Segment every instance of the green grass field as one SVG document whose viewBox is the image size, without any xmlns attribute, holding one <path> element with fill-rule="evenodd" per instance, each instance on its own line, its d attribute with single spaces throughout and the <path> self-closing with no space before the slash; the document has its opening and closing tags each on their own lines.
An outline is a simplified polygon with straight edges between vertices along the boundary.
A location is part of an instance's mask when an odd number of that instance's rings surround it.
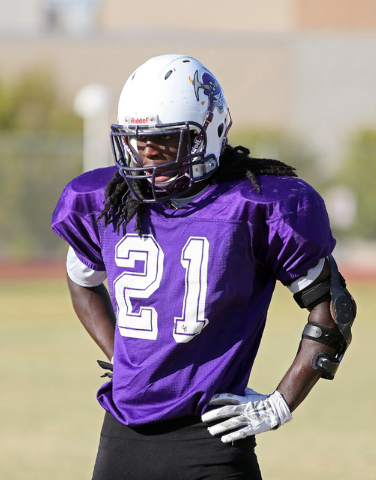
<svg viewBox="0 0 376 480">
<path fill-rule="evenodd" d="M 90 479 L 96 452 L 103 413 L 96 401 L 95 394 L 102 381 L 96 360 L 104 357 L 75 318 L 64 281 L 53 280 L 28 282 L 0 282 L 1 328 L 0 338 L 1 346 L 0 376 L 2 384 L 0 398 L 0 480 L 73 480 Z M 358 317 L 353 330 L 353 342 L 333 382 L 321 380 L 312 393 L 294 414 L 294 421 L 277 431 L 263 434 L 258 437 L 258 455 L 265 480 L 317 480 L 323 478 L 346 480 L 370 480 L 376 477 L 376 457 L 374 408 L 376 397 L 375 381 L 376 351 L 375 345 L 376 325 L 373 319 L 376 308 L 375 284 L 355 283 L 351 289 L 358 302 Z M 286 290 L 278 287 L 273 301 L 265 334 L 250 382 L 251 387 L 263 393 L 272 392 L 294 357 L 307 314 L 297 307 Z"/>
</svg>

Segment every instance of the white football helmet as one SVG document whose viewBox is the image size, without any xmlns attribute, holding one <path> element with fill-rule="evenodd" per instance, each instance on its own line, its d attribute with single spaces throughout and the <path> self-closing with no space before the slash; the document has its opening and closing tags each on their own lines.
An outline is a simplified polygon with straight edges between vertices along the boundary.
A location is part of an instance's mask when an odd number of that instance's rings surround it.
<svg viewBox="0 0 376 480">
<path fill-rule="evenodd" d="M 206 179 L 213 174 L 218 167 L 220 156 L 227 142 L 227 134 L 231 124 L 231 119 L 223 92 L 215 76 L 199 62 L 191 57 L 171 54 L 152 58 L 138 68 L 127 80 L 120 96 L 118 108 L 118 124 L 111 125 L 111 140 L 114 157 L 120 173 L 127 183 L 134 198 L 140 202 L 147 203 L 165 201 L 186 194 L 195 183 Z M 180 133 L 179 147 L 176 160 L 163 165 L 163 176 L 169 176 L 169 181 L 155 181 L 161 174 L 157 170 L 157 166 L 144 168 L 137 147 L 137 140 L 139 136 L 175 134 Z M 151 192 L 145 199 L 136 188 L 134 180 L 146 181 Z"/>
</svg>

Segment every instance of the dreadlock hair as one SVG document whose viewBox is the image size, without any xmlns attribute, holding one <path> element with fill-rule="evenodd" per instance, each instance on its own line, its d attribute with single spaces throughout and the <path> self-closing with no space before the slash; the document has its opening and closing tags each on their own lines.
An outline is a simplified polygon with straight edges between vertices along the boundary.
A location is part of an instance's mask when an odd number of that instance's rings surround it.
<svg viewBox="0 0 376 480">
<path fill-rule="evenodd" d="M 217 170 L 210 179 L 210 184 L 216 184 L 231 180 L 236 180 L 244 178 L 248 178 L 260 194 L 260 186 L 257 180 L 256 176 L 265 175 L 276 175 L 296 177 L 295 169 L 278 160 L 268 159 L 253 158 L 249 156 L 250 150 L 241 146 L 233 147 L 227 145 L 220 159 L 220 164 Z M 136 224 L 134 230 L 141 236 L 141 224 L 142 214 L 145 207 L 145 203 L 140 203 L 132 197 L 127 184 L 117 171 L 107 185 L 105 192 L 104 208 L 97 219 L 98 222 L 103 216 L 105 226 L 112 223 L 117 219 L 117 232 L 119 233 L 122 223 L 125 227 L 136 214 Z M 140 197 L 147 198 L 151 190 L 147 182 L 141 181 L 133 180 L 133 186 L 136 192 Z"/>
<path fill-rule="evenodd" d="M 241 146 L 233 147 L 227 145 L 220 159 L 220 166 L 211 178 L 211 183 L 221 183 L 230 180 L 237 180 L 243 178 L 248 178 L 260 194 L 260 187 L 256 177 L 262 175 L 276 175 L 297 177 L 294 167 L 289 166 L 282 162 L 277 160 L 269 159 L 253 158 L 249 156 L 250 150 Z"/>
</svg>

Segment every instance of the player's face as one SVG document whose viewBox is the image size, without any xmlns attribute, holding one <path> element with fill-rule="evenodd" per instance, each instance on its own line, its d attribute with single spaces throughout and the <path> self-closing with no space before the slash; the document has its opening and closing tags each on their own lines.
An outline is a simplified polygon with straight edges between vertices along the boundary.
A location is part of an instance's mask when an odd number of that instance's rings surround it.
<svg viewBox="0 0 376 480">
<path fill-rule="evenodd" d="M 143 167 L 150 167 L 161 166 L 157 171 L 158 175 L 164 172 L 163 165 L 176 161 L 179 145 L 180 133 L 174 133 L 172 134 L 164 134 L 144 136 L 140 136 L 137 141 L 138 151 L 142 160 Z M 154 178 L 156 183 L 162 183 L 168 181 L 172 174 L 167 175 L 160 175 Z M 181 147 L 181 153 L 183 157 L 187 149 L 187 145 L 186 141 L 183 141 Z M 180 166 L 178 162 L 176 166 Z"/>
</svg>

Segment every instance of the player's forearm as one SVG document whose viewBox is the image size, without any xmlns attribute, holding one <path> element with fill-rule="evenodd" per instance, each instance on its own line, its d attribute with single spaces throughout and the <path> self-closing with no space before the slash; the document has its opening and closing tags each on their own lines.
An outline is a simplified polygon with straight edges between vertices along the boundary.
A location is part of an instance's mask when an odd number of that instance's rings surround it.
<svg viewBox="0 0 376 480">
<path fill-rule="evenodd" d="M 289 369 L 278 386 L 277 389 L 283 396 L 288 404 L 291 412 L 295 410 L 306 397 L 317 382 L 321 376 L 312 368 L 312 360 L 315 354 L 319 352 L 326 352 L 332 354 L 336 353 L 335 349 L 312 340 L 304 339 L 301 344 L 300 351 Z M 309 321 L 315 323 L 335 329 L 336 325 L 330 313 L 330 306 L 329 302 L 325 302 L 316 306 L 310 314 Z"/>
<path fill-rule="evenodd" d="M 112 358 L 114 349 L 114 336 L 116 321 L 111 302 L 107 289 L 103 284 L 96 287 L 87 288 L 76 284 L 68 277 L 67 281 L 71 296 L 73 306 L 76 313 L 81 322 L 90 335 L 105 354 L 109 360 Z"/>
</svg>

